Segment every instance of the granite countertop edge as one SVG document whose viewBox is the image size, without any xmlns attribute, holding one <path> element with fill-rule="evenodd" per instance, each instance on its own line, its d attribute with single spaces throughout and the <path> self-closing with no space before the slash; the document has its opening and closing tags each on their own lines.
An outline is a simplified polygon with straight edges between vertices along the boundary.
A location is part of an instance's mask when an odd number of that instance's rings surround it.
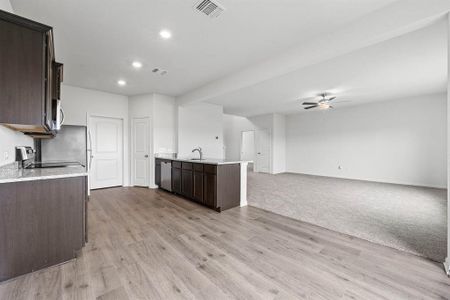
<svg viewBox="0 0 450 300">
<path fill-rule="evenodd" d="M 86 173 L 72 173 L 72 174 L 52 175 L 41 176 L 31 177 L 20 177 L 16 178 L 0 179 L 0 184 L 5 183 L 21 182 L 28 181 L 35 181 L 53 179 L 70 178 L 75 177 L 79 177 L 88 176 L 88 174 Z"/>
<path fill-rule="evenodd" d="M 178 158 L 164 157 L 160 157 L 156 156 L 155 159 L 162 159 L 174 161 L 188 162 L 193 163 L 209 164 L 214 165 L 238 164 L 246 163 L 250 163 L 252 161 L 238 161 L 230 160 L 230 161 L 218 159 L 213 159 L 207 158 L 200 160 L 185 158 Z"/>
<path fill-rule="evenodd" d="M 18 169 L 16 165 L 11 164 L 4 166 L 0 167 L 0 184 L 5 183 L 19 182 L 28 181 L 34 181 L 52 179 L 69 178 L 76 177 L 89 176 L 84 167 L 71 167 L 59 168 L 37 169 Z"/>
</svg>

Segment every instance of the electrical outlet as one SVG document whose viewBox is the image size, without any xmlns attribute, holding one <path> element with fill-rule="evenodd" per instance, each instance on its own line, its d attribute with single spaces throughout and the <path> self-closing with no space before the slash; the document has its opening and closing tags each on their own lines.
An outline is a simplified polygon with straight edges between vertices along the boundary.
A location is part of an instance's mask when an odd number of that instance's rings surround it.
<svg viewBox="0 0 450 300">
<path fill-rule="evenodd" d="M 10 152 L 6 151 L 4 153 L 4 159 L 6 162 L 9 158 L 9 153 Z"/>
</svg>

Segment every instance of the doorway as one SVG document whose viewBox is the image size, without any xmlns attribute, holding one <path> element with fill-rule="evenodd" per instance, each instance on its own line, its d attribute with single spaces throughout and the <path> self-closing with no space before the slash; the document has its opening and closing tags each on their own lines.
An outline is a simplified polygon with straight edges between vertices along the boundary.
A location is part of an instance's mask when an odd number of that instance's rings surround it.
<svg viewBox="0 0 450 300">
<path fill-rule="evenodd" d="M 255 132 L 255 137 L 256 159 L 255 170 L 256 172 L 269 173 L 271 172 L 271 134 L 270 130 L 266 129 L 262 129 Z"/>
<path fill-rule="evenodd" d="M 245 161 L 249 161 L 248 167 L 248 171 L 254 171 L 255 158 L 256 154 L 255 141 L 255 131 L 251 130 L 252 131 L 242 131 L 241 134 L 241 143 L 240 160 Z"/>
<path fill-rule="evenodd" d="M 89 174 L 90 188 L 94 189 L 111 187 L 123 185 L 123 120 L 119 118 L 106 117 L 100 116 L 90 116 L 88 122 L 88 129 L 89 158 L 88 162 L 89 166 Z"/>
<path fill-rule="evenodd" d="M 132 185 L 137 186 L 145 187 L 149 187 L 150 179 L 150 160 L 149 156 L 150 150 L 150 120 L 147 116 L 142 118 L 133 118 L 132 125 L 132 164 L 131 168 L 132 174 Z"/>
</svg>

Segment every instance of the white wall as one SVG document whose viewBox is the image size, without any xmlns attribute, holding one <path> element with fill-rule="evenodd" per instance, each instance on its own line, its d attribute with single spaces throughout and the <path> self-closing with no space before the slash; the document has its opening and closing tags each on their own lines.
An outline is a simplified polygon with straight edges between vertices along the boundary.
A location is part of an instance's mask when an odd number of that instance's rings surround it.
<svg viewBox="0 0 450 300">
<path fill-rule="evenodd" d="M 250 161 L 254 162 L 256 158 L 256 154 L 255 135 L 255 131 L 251 130 L 253 131 L 243 131 L 241 135 L 241 150 L 240 159 L 246 161 Z"/>
<path fill-rule="evenodd" d="M 446 147 L 446 98 L 444 94 L 437 94 L 383 102 L 325 111 L 315 111 L 287 116 L 287 171 L 291 172 L 383 182 L 445 188 L 447 184 Z"/>
<path fill-rule="evenodd" d="M 178 107 L 178 155 L 181 157 L 191 157 L 199 154 L 190 152 L 195 148 L 200 146 L 203 150 L 204 157 L 211 158 L 224 158 L 223 139 L 223 110 L 222 106 L 204 103 L 181 106 Z"/>
<path fill-rule="evenodd" d="M 0 125 L 0 166 L 8 164 L 15 161 L 15 146 L 33 146 L 33 139 L 27 136 L 22 133 L 14 131 L 10 129 Z M 9 12 L 13 12 L 11 5 L 9 0 L 0 0 L 0 9 Z"/>
<path fill-rule="evenodd" d="M 174 97 L 167 96 L 158 94 L 154 94 L 153 99 L 153 109 L 154 115 L 153 119 L 154 141 L 154 153 L 175 153 L 177 148 L 177 136 L 176 138 L 177 130 L 177 110 Z"/>
<path fill-rule="evenodd" d="M 447 132 L 447 187 L 450 186 L 450 118 L 448 117 L 450 114 L 450 76 L 447 75 L 447 122 L 446 126 Z M 450 189 L 448 187 L 447 191 L 447 256 L 444 265 L 446 273 L 450 276 Z M 447 40 L 448 44 L 447 49 L 447 70 L 448 70 L 447 74 L 450 74 L 450 12 L 447 16 Z"/>
<path fill-rule="evenodd" d="M 149 117 L 151 125 L 150 132 L 150 158 L 149 162 L 150 176 L 150 187 L 155 187 L 154 180 L 154 158 L 156 153 L 164 154 L 165 153 L 172 153 L 176 152 L 176 107 L 175 100 L 173 97 L 157 94 L 146 94 L 129 97 L 129 118 L 131 123 L 133 118 Z M 130 137 L 132 137 L 131 126 L 130 122 Z M 131 143 L 134 141 L 130 141 L 130 154 L 131 152 Z M 133 158 L 130 156 L 130 163 Z M 132 182 L 132 178 L 130 178 L 130 182 Z M 132 171 L 130 175 L 132 176 Z"/>
<path fill-rule="evenodd" d="M 268 129 L 271 133 L 271 146 L 270 163 L 271 173 L 281 173 L 286 171 L 286 138 L 285 134 L 286 130 L 286 116 L 279 114 L 268 114 L 250 117 L 248 118 L 232 115 L 224 114 L 224 135 L 225 157 L 228 159 L 240 159 L 241 139 L 241 135 L 242 131 L 255 130 L 257 135 L 257 130 Z"/>
<path fill-rule="evenodd" d="M 223 117 L 224 139 L 224 149 L 226 159 L 235 160 L 240 160 L 241 139 L 241 135 L 242 131 L 246 131 L 255 130 L 254 124 L 247 118 L 239 116 L 224 114 Z"/>
<path fill-rule="evenodd" d="M 33 139 L 27 136 L 20 132 L 17 132 L 3 126 L 0 126 L 0 166 L 6 165 L 15 161 L 15 146 L 33 146 Z"/>
<path fill-rule="evenodd" d="M 273 114 L 272 141 L 272 147 L 273 151 L 272 158 L 272 173 L 276 174 L 286 172 L 286 133 L 285 135 L 286 129 L 286 116 L 279 114 Z"/>
<path fill-rule="evenodd" d="M 78 125 L 87 126 L 87 115 L 94 115 L 114 117 L 123 119 L 124 163 L 124 185 L 129 186 L 129 133 L 128 108 L 128 97 L 120 95 L 108 93 L 87 89 L 70 86 L 66 85 L 62 85 L 61 97 L 62 103 L 66 118 L 64 124 L 69 125 Z"/>
<path fill-rule="evenodd" d="M 13 13 L 13 10 L 11 4 L 9 0 L 0 0 L 0 9 L 5 11 Z"/>
</svg>

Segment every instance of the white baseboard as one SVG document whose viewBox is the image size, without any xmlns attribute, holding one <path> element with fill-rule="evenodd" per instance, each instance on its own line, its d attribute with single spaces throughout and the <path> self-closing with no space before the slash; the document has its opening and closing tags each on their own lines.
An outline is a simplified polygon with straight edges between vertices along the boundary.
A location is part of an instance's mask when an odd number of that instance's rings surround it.
<svg viewBox="0 0 450 300">
<path fill-rule="evenodd" d="M 450 257 L 447 257 L 444 263 L 443 262 L 445 270 L 445 271 L 448 276 L 450 276 Z"/>
<path fill-rule="evenodd" d="M 152 189 L 158 189 L 158 186 L 153 184 L 154 185 L 150 185 L 149 188 Z"/>
</svg>

